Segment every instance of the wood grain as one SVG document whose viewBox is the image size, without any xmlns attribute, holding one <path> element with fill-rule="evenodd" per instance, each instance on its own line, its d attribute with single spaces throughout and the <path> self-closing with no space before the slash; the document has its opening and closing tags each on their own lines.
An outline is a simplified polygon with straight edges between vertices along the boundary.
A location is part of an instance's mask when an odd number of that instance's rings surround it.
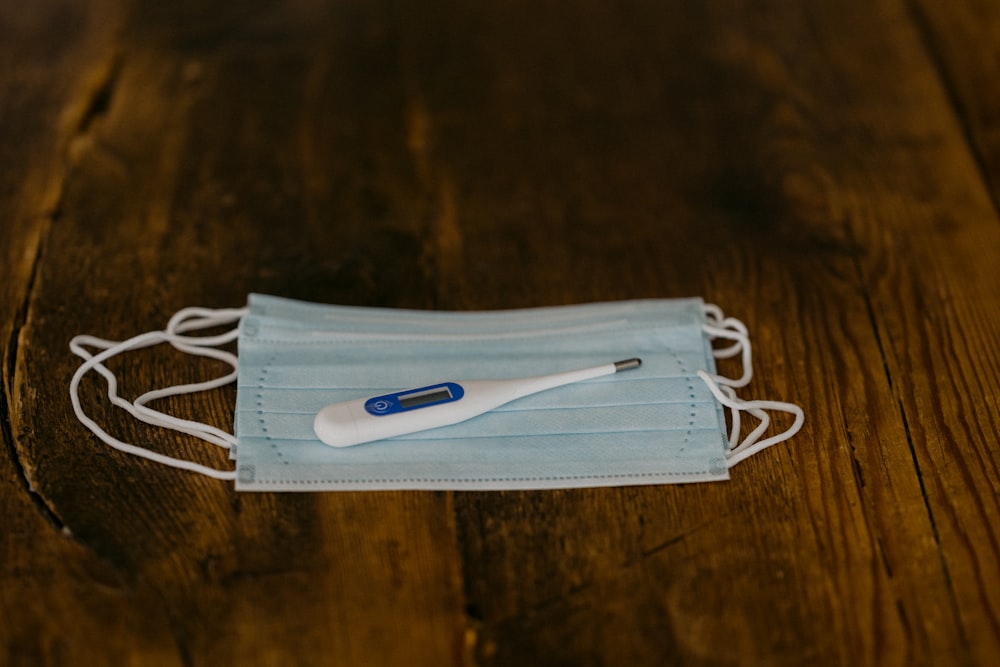
<svg viewBox="0 0 1000 667">
<path fill-rule="evenodd" d="M 1000 655 L 1000 468 L 997 455 L 1000 285 L 992 272 L 1000 249 L 994 107 L 995 12 L 986 3 L 858 2 L 513 2 L 478 5 L 447 0 L 393 2 L 82 3 L 48 0 L 24 8 L 0 2 L 0 193 L 4 456 L 1 465 L 0 661 L 6 664 L 517 665 L 713 664 L 992 665 Z M 544 492 L 237 494 L 227 485 L 122 456 L 90 438 L 72 415 L 65 389 L 74 368 L 67 339 L 84 331 L 118 339 L 160 326 L 183 305 L 238 306 L 251 290 L 333 303 L 452 309 L 516 307 L 630 298 L 702 295 L 748 323 L 758 371 L 745 395 L 796 400 L 807 410 L 807 425 L 796 438 L 738 465 L 727 483 Z M 206 377 L 218 369 L 160 350 L 134 354 L 117 365 L 126 393 Z M 107 408 L 97 381 L 85 385 L 85 408 L 122 438 L 225 468 L 224 455 L 133 424 Z M 171 403 L 178 412 L 230 428 L 235 388 Z"/>
<path fill-rule="evenodd" d="M 943 7 L 933 2 L 921 1 L 913 2 L 915 22 L 924 35 L 934 62 L 941 72 L 942 82 L 959 121 L 965 130 L 971 154 L 978 163 L 993 193 L 994 206 L 1000 208 L 1000 114 L 1000 94 L 996 82 L 1000 76 L 1000 6 L 987 0 L 969 0 L 949 8 Z"/>
<path fill-rule="evenodd" d="M 30 6 L 7 2 L 0 6 L 0 195 L 4 243 L 0 244 L 0 333 L 4 342 L 3 395 L 0 407 L 4 448 L 0 463 L 0 512 L 4 516 L 0 537 L 0 598 L 2 606 L 0 662 L 11 665 L 124 662 L 130 646 L 150 638 L 149 655 L 155 655 L 154 644 L 162 617 L 157 616 L 147 588 L 134 585 L 130 596 L 123 592 L 129 574 L 115 569 L 83 542 L 75 540 L 27 477 L 32 463 L 21 458 L 18 443 L 32 435 L 23 429 L 24 414 L 36 410 L 32 397 L 25 394 L 16 376 L 19 362 L 32 345 L 23 328 L 30 315 L 29 298 L 37 286 L 37 275 L 46 261 L 47 242 L 52 222 L 58 216 L 70 153 L 101 103 L 102 85 L 114 63 L 113 35 L 121 17 L 110 3 L 95 2 L 85 11 L 75 3 L 53 2 Z M 55 385 L 54 368 L 47 368 L 44 374 Z M 96 644 L 92 638 L 103 636 L 107 640 Z"/>
</svg>

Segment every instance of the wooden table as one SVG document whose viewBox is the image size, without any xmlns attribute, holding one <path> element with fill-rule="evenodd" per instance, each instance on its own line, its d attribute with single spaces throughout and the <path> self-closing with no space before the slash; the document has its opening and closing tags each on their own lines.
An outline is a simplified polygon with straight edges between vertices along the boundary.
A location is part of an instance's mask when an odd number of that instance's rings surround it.
<svg viewBox="0 0 1000 667">
<path fill-rule="evenodd" d="M 994 665 L 1000 657 L 1000 277 L 1000 7 L 991 0 L 762 1 L 384 2 L 378 0 L 214 3 L 107 0 L 0 2 L 0 338 L 3 342 L 0 479 L 0 663 L 8 665 L 626 665 L 701 664 Z M 650 297 L 703 296 L 748 323 L 759 373 L 745 395 L 798 401 L 808 416 L 800 435 L 739 465 L 724 483 L 550 491 L 236 494 L 230 485 L 122 455 L 94 439 L 73 416 L 66 389 L 77 362 L 66 345 L 77 332 L 122 338 L 159 327 L 181 306 L 240 306 L 251 290 L 330 303 L 445 309 L 503 308 Z M 88 410 L 121 437 L 224 468 L 225 454 L 141 425 L 105 406 L 96 381 L 86 384 Z M 210 375 L 214 368 L 159 350 L 133 354 L 117 365 L 127 394 Z M 168 402 L 170 408 L 231 429 L 235 389 Z"/>
</svg>

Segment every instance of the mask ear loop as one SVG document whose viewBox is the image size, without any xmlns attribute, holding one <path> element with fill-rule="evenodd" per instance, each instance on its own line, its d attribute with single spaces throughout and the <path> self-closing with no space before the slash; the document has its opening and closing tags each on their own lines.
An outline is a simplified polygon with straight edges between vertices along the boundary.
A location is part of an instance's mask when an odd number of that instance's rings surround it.
<svg viewBox="0 0 1000 667">
<path fill-rule="evenodd" d="M 185 315 L 186 311 L 201 311 L 209 316 L 185 325 L 178 325 L 177 315 L 172 318 L 167 330 L 167 334 L 176 334 L 168 340 L 174 347 L 189 354 L 214 358 L 233 367 L 233 371 L 228 375 L 204 382 L 184 385 L 148 392 L 131 403 L 117 395 L 117 379 L 102 363 L 93 367 L 107 380 L 109 387 L 108 395 L 111 402 L 145 423 L 186 433 L 227 449 L 235 445 L 235 437 L 227 432 L 212 426 L 182 419 L 145 407 L 146 402 L 167 396 L 204 391 L 228 384 L 236 379 L 237 357 L 225 351 L 213 349 L 209 346 L 227 343 L 238 337 L 238 330 L 234 329 L 219 336 L 192 338 L 176 335 L 185 331 L 206 328 L 231 323 L 246 314 L 247 309 L 226 309 L 214 311 L 193 308 L 181 311 L 178 315 Z M 71 351 L 85 359 L 90 359 L 90 353 L 83 349 L 83 345 L 107 349 L 120 344 L 116 341 L 109 341 L 89 336 L 77 336 L 70 343 Z"/>
<path fill-rule="evenodd" d="M 194 393 L 225 385 L 233 381 L 236 376 L 236 356 L 229 353 L 208 348 L 190 347 L 177 343 L 186 352 L 194 355 L 214 358 L 233 366 L 234 370 L 225 376 L 201 383 L 181 385 L 163 390 L 155 390 L 144 394 L 131 403 L 117 395 L 117 378 L 102 364 L 95 364 L 92 368 L 100 373 L 108 382 L 108 397 L 113 404 L 130 413 L 134 417 L 151 425 L 169 428 L 192 435 L 224 448 L 228 448 L 235 444 L 235 437 L 223 430 L 202 423 L 179 419 L 167 414 L 145 407 L 145 403 L 158 398 L 185 393 Z M 76 336 L 70 345 L 72 351 L 86 361 L 92 356 L 83 346 L 95 347 L 106 350 L 120 344 L 115 341 L 108 341 L 87 336 Z"/>
<path fill-rule="evenodd" d="M 235 436 L 225 431 L 209 425 L 179 418 L 146 406 L 151 401 L 172 396 L 202 392 L 224 386 L 236 380 L 238 372 L 238 358 L 227 351 L 213 349 L 214 345 L 227 343 L 238 338 L 238 329 L 234 328 L 218 337 L 183 337 L 178 334 L 228 324 L 237 321 L 249 312 L 248 308 L 214 310 L 202 308 L 186 308 L 173 315 L 165 330 L 174 336 L 168 341 L 174 348 L 191 355 L 213 358 L 228 364 L 234 369 L 227 375 L 203 382 L 178 385 L 149 391 L 136 398 L 133 404 L 137 412 L 156 421 L 156 425 L 190 434 L 229 450 L 237 444 Z"/>
<path fill-rule="evenodd" d="M 747 440 L 755 441 L 769 428 L 770 422 L 770 416 L 766 411 L 755 408 L 747 408 L 747 412 L 759 420 L 758 426 L 747 436 Z M 731 420 L 731 425 L 728 437 L 729 447 L 731 451 L 738 447 L 741 422 L 741 410 L 730 410 Z M 739 401 L 733 388 L 725 385 L 717 386 L 731 401 Z"/>
<path fill-rule="evenodd" d="M 186 331 L 233 323 L 246 313 L 246 309 L 229 309 L 214 311 L 203 309 L 185 309 L 172 318 L 167 330 L 144 333 L 121 342 L 115 342 L 84 335 L 74 337 L 70 343 L 71 351 L 85 360 L 75 373 L 70 383 L 69 392 L 74 411 L 79 420 L 101 440 L 118 450 L 174 467 L 200 473 L 216 479 L 235 480 L 235 471 L 222 471 L 189 461 L 160 454 L 151 450 L 121 441 L 105 431 L 84 412 L 79 397 L 79 384 L 85 374 L 91 370 L 96 370 L 108 381 L 108 396 L 112 403 L 144 422 L 184 432 L 227 449 L 236 441 L 232 435 L 214 427 L 182 419 L 145 407 L 144 403 L 156 398 L 211 389 L 232 381 L 236 376 L 237 360 L 236 355 L 212 348 L 230 342 L 238 336 L 238 328 L 216 336 L 190 337 L 181 334 Z M 133 404 L 117 395 L 117 378 L 102 362 L 124 352 L 168 342 L 179 350 L 195 355 L 213 358 L 230 364 L 234 370 L 225 376 L 204 382 L 181 385 L 145 393 Z M 104 351 L 93 356 L 84 346 L 96 347 Z M 190 315 L 197 315 L 201 318 L 185 324 L 184 319 Z"/>
<path fill-rule="evenodd" d="M 749 336 L 748 330 L 743 322 L 735 318 L 725 317 L 721 308 L 714 304 L 703 304 L 703 310 L 708 326 L 714 329 L 728 329 L 736 331 L 748 340 Z M 738 341 L 726 348 L 713 349 L 713 355 L 718 359 L 734 357 L 742 351 L 742 344 Z M 715 340 L 716 336 L 710 334 L 710 338 Z"/>
<path fill-rule="evenodd" d="M 732 317 L 726 317 L 720 307 L 714 304 L 704 304 L 703 309 L 706 321 L 702 328 L 711 340 L 724 339 L 735 341 L 730 346 L 713 350 L 713 356 L 718 359 L 729 358 L 741 354 L 744 373 L 739 379 L 732 379 L 698 370 L 699 375 L 719 402 L 730 409 L 731 425 L 728 436 L 729 446 L 727 461 L 730 467 L 768 447 L 793 437 L 801 428 L 804 423 L 804 411 L 798 405 L 777 401 L 745 401 L 738 398 L 734 388 L 746 386 L 752 378 L 752 352 L 748 329 L 742 321 Z M 769 428 L 771 419 L 766 410 L 776 410 L 796 415 L 793 424 L 785 432 L 764 440 L 759 440 Z M 746 412 L 759 420 L 759 425 L 740 442 L 741 412 Z"/>
<path fill-rule="evenodd" d="M 170 416 L 132 404 L 117 394 L 117 377 L 100 362 L 88 366 L 88 370 L 92 369 L 98 371 L 105 379 L 108 385 L 108 399 L 116 406 L 128 412 L 134 417 L 146 423 L 156 426 L 166 426 L 165 421 Z M 94 356 L 83 346 L 94 347 L 104 350 L 113 349 L 123 344 L 116 341 L 109 341 L 89 336 L 77 336 L 70 343 L 71 350 L 87 362 Z M 218 433 L 211 432 L 212 427 L 192 421 L 186 428 L 178 429 L 224 448 L 230 446 L 225 436 L 230 435 L 217 429 Z M 107 359 L 128 350 L 137 348 L 120 348 Z M 146 347 L 164 342 L 159 340 L 139 347 Z"/>
<path fill-rule="evenodd" d="M 804 412 L 800 406 L 786 402 L 762 400 L 744 401 L 722 391 L 715 381 L 713 376 L 703 371 L 698 371 L 698 375 L 706 384 L 718 401 L 733 411 L 734 415 L 740 411 L 769 410 L 775 410 L 793 414 L 795 418 L 793 424 L 782 433 L 763 440 L 757 440 L 763 433 L 767 426 L 762 429 L 758 427 L 739 444 L 731 448 L 727 454 L 727 465 L 731 467 L 766 448 L 789 439 L 799 431 L 804 423 Z"/>
<path fill-rule="evenodd" d="M 719 384 L 737 388 L 746 386 L 751 381 L 753 373 L 752 362 L 752 348 L 745 327 L 741 322 L 738 327 L 729 323 L 725 327 L 706 324 L 702 327 L 704 332 L 713 340 L 720 339 L 733 340 L 734 344 L 728 347 L 717 350 L 713 349 L 713 356 L 718 359 L 731 357 L 740 354 L 743 368 L 743 373 L 741 377 L 734 379 L 719 375 L 712 375 L 713 379 Z"/>
</svg>

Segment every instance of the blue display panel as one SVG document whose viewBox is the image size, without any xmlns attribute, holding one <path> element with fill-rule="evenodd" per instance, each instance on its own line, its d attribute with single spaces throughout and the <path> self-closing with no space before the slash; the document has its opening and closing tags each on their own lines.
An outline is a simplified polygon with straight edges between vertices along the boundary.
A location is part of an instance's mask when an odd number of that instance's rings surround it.
<svg viewBox="0 0 1000 667">
<path fill-rule="evenodd" d="M 458 383 L 446 382 L 424 387 L 374 397 L 367 400 L 364 407 L 368 413 L 377 416 L 381 416 L 423 408 L 456 401 L 462 398 L 464 394 L 464 390 Z"/>
</svg>

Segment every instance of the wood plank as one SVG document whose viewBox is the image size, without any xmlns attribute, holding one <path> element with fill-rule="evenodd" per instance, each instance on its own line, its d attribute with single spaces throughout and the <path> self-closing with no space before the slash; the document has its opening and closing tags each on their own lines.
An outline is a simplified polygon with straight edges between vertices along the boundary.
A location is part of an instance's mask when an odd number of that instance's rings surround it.
<svg viewBox="0 0 1000 667">
<path fill-rule="evenodd" d="M 705 294 L 747 321 L 756 337 L 761 369 L 752 394 L 796 398 L 808 406 L 809 422 L 795 442 L 741 466 L 727 486 L 457 496 L 470 610 L 481 619 L 477 656 L 486 664 L 516 664 L 534 659 L 570 664 L 693 662 L 841 663 L 988 662 L 997 652 L 996 496 L 995 417 L 982 400 L 994 395 L 998 367 L 987 334 L 997 321 L 988 257 L 969 254 L 965 239 L 995 248 L 996 219 L 940 81 L 908 15 L 898 3 L 736 6 L 727 4 L 576 3 L 572 11 L 535 3 L 473 10 L 445 2 L 406 18 L 432 145 L 429 168 L 450 191 L 463 251 L 456 260 L 487 305 L 527 305 L 589 299 Z M 946 350 L 960 371 L 943 397 L 937 387 L 935 350 Z M 962 287 L 986 300 L 959 315 L 947 294 Z M 962 348 L 952 342 L 967 336 L 980 344 Z M 460 22 L 441 29 L 438 15 Z"/>
<path fill-rule="evenodd" d="M 4 448 L 0 461 L 0 514 L 4 516 L 0 539 L 0 662 L 6 665 L 60 664 L 73 660 L 79 664 L 128 663 L 128 644 L 146 644 L 151 664 L 178 664 L 156 651 L 164 639 L 155 626 L 159 618 L 147 587 L 131 582 L 62 523 L 30 481 L 32 461 L 20 458 L 18 442 L 25 435 L 15 426 L 24 410 L 35 408 L 21 392 L 14 372 L 30 342 L 22 335 L 38 267 L 45 262 L 47 231 L 58 216 L 64 184 L 70 171 L 75 143 L 102 106 L 102 91 L 116 63 L 112 36 L 120 24 L 122 8 L 113 2 L 76 2 L 0 3 L 0 202 L 3 242 L 0 246 L 0 338 L 3 342 L 3 393 L 0 404 Z M 41 372 L 54 384 L 51 367 Z"/>
<path fill-rule="evenodd" d="M 235 494 L 232 485 L 196 477 L 120 455 L 85 435 L 69 410 L 65 386 L 75 364 L 65 349 L 70 335 L 83 331 L 120 338 L 163 325 L 171 312 L 186 304 L 239 305 L 252 290 L 344 301 L 417 305 L 427 292 L 422 286 L 420 219 L 406 214 L 421 195 L 408 159 L 395 70 L 366 59 L 393 45 L 379 32 L 381 8 L 355 7 L 346 27 L 316 3 L 204 11 L 199 4 L 136 5 L 118 43 L 121 63 L 103 115 L 93 120 L 74 155 L 76 160 L 32 295 L 14 380 L 13 436 L 33 487 L 86 551 L 96 554 L 118 597 L 132 601 L 132 632 L 113 632 L 125 620 L 98 619 L 93 630 L 116 637 L 96 663 L 263 664 L 453 664 L 462 657 L 464 633 L 452 500 L 447 494 Z M 98 382 L 85 386 L 87 409 L 121 437 L 222 467 L 228 466 L 223 453 L 203 452 L 196 444 L 138 427 L 102 407 Z M 218 372 L 162 352 L 135 356 L 119 365 L 126 393 Z M 175 405 L 192 416 L 232 428 L 232 389 Z M 106 589 L 70 557 L 71 584 L 85 591 Z M 39 617 L 21 622 L 21 632 L 54 638 L 61 629 Z M 68 635 L 61 649 L 67 663 L 84 654 L 86 637 Z M 19 593 L 29 598 L 37 580 Z"/>
<path fill-rule="evenodd" d="M 906 112 L 906 122 L 883 121 L 881 132 L 869 142 L 869 152 L 881 154 L 844 182 L 853 196 L 846 212 L 857 241 L 871 252 L 859 265 L 859 274 L 870 290 L 873 322 L 877 329 L 894 398 L 898 403 L 940 556 L 963 655 L 976 664 L 991 664 L 1000 653 L 1000 567 L 996 556 L 998 549 L 1000 467 L 995 444 L 1000 421 L 994 407 L 1000 392 L 1000 359 L 995 346 L 1000 315 L 1000 283 L 992 273 L 1000 245 L 1000 219 L 974 151 L 970 151 L 947 92 L 947 83 L 922 73 L 933 68 L 932 57 L 906 60 L 921 37 L 916 27 L 899 33 L 899 38 L 885 54 L 885 62 L 901 72 L 896 82 L 898 106 Z M 865 107 L 861 100 L 845 94 L 831 116 L 863 123 L 861 114 L 850 111 Z M 883 50 L 885 40 L 873 33 L 866 42 L 856 41 L 855 48 L 872 59 Z M 893 175 L 878 198 L 872 192 L 872 173 L 887 172 L 891 164 Z M 858 66 L 858 79 L 876 89 L 870 66 Z M 891 6 L 886 19 L 902 23 L 902 9 Z M 862 17 L 844 12 L 843 21 L 857 21 Z M 908 63 L 913 71 L 902 75 Z"/>
<path fill-rule="evenodd" d="M 912 4 L 915 17 L 935 61 L 971 144 L 971 149 L 992 188 L 994 205 L 1000 209 L 1000 91 L 996 83 L 1000 78 L 1000 6 L 989 0 L 965 0 L 947 5 L 924 0 L 915 0 Z"/>
<path fill-rule="evenodd" d="M 0 3 L 0 144 L 4 153 L 0 162 L 0 205 L 5 214 L 2 220 L 5 241 L 0 247 L 0 327 L 9 353 L 11 326 L 23 317 L 23 308 L 45 232 L 58 207 L 72 141 L 100 103 L 101 86 L 113 65 L 113 54 L 100 42 L 115 27 L 106 2 L 86 12 L 67 2 L 45 2 L 33 9 L 10 3 Z M 70 29 L 75 22 L 82 26 L 78 34 Z M 109 25 L 96 26 L 97 17 Z"/>
</svg>

